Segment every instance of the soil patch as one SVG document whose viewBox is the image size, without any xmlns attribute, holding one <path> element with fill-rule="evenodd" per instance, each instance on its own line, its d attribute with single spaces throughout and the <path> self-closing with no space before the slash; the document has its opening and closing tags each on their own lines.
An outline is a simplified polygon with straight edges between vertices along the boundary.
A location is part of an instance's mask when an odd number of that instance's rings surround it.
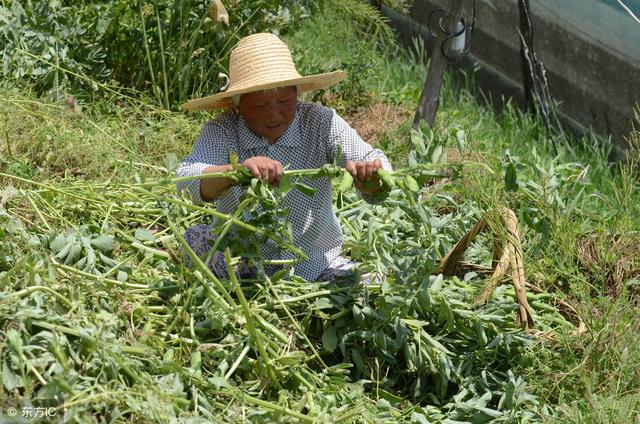
<svg viewBox="0 0 640 424">
<path fill-rule="evenodd" d="M 411 116 L 412 112 L 405 107 L 396 105 L 392 105 L 381 103 L 375 103 L 362 110 L 347 115 L 345 119 L 358 133 L 365 141 L 372 145 L 376 145 L 381 137 L 387 130 L 399 127 Z"/>
</svg>

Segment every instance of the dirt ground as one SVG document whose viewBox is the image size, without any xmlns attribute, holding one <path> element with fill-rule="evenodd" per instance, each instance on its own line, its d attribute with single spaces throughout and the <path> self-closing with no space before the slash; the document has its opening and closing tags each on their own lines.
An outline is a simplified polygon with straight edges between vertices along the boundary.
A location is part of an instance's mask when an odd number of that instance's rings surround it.
<svg viewBox="0 0 640 424">
<path fill-rule="evenodd" d="M 345 119 L 358 133 L 363 139 L 372 145 L 376 145 L 381 135 L 390 128 L 395 128 L 400 126 L 411 116 L 412 112 L 404 107 L 396 105 L 391 105 L 383 103 L 374 103 L 363 110 L 347 115 Z"/>
</svg>

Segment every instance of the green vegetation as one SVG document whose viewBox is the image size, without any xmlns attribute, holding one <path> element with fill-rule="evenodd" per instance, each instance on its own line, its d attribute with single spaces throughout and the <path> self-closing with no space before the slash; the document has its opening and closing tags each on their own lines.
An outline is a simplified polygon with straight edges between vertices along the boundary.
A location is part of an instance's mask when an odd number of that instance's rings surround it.
<svg viewBox="0 0 640 424">
<path fill-rule="evenodd" d="M 175 193 L 172 171 L 191 146 L 207 116 L 161 110 L 165 91 L 132 95 L 91 74 L 101 88 L 95 98 L 79 95 L 76 107 L 43 98 L 39 81 L 17 82 L 5 73 L 0 101 L 0 396 L 6 398 L 64 397 L 70 422 L 162 422 L 193 416 L 206 421 L 299 422 L 557 422 L 578 423 L 633 422 L 640 409 L 640 357 L 638 303 L 640 292 L 640 196 L 635 163 L 608 164 L 608 150 L 594 138 L 548 137 L 541 122 L 508 104 L 500 115 L 475 101 L 472 75 L 458 91 L 447 75 L 436 130 L 410 135 L 410 116 L 402 123 L 380 129 L 379 144 L 402 171 L 417 177 L 421 192 L 411 192 L 409 180 L 399 177 L 388 201 L 372 206 L 363 203 L 351 189 L 335 195 L 346 238 L 345 253 L 363 263 L 362 272 L 372 272 L 375 282 L 367 287 L 349 280 L 325 284 L 309 283 L 283 273 L 256 281 L 216 279 L 200 261 L 190 270 L 181 258 L 186 247 L 181 235 L 187 227 L 215 216 L 214 208 L 193 206 Z M 313 14 L 287 35 L 302 74 L 344 68 L 351 74 L 348 82 L 314 97 L 350 115 L 382 102 L 410 115 L 417 101 L 425 73 L 424 58 L 413 58 L 390 40 L 388 31 L 354 0 Z M 488 304 L 476 308 L 472 303 L 486 280 L 476 272 L 446 279 L 433 273 L 441 257 L 476 221 L 501 204 L 516 211 L 522 231 L 526 275 L 537 331 L 530 335 L 515 326 L 513 288 L 499 287 Z M 267 234 L 288 245 L 277 201 L 281 192 L 250 182 L 245 205 L 263 205 L 265 212 L 242 224 L 235 217 L 223 217 L 217 230 L 255 243 Z M 251 254 L 258 268 L 271 265 L 230 236 L 227 264 L 232 271 L 239 256 Z M 483 235 L 470 248 L 467 261 L 489 265 L 492 240 Z"/>
<path fill-rule="evenodd" d="M 261 0 L 243 1 L 241 6 L 236 5 L 226 21 L 218 18 L 212 2 L 193 0 L 158 0 L 150 1 L 108 0 L 15 2 L 4 0 L 0 2 L 0 50 L 3 57 L 2 76 L 29 83 L 39 94 L 49 93 L 53 99 L 60 99 L 63 93 L 74 92 L 77 97 L 92 101 L 104 94 L 104 90 L 117 90 L 127 93 L 148 91 L 156 102 L 166 108 L 174 107 L 187 100 L 217 91 L 224 82 L 217 77 L 227 65 L 230 50 L 240 37 L 267 29 L 284 33 L 295 28 L 301 17 L 317 9 L 314 2 Z"/>
</svg>

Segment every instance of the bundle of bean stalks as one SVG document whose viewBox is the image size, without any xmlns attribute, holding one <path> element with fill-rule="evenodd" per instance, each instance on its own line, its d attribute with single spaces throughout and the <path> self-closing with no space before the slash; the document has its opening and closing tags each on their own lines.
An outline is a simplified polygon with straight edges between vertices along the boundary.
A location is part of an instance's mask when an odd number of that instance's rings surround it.
<svg viewBox="0 0 640 424">
<path fill-rule="evenodd" d="M 438 214 L 437 202 L 454 200 L 428 198 L 422 189 L 424 182 L 442 175 L 438 167 L 417 165 L 380 175 L 389 197 L 370 206 L 357 196 L 345 171 L 331 164 L 318 170 L 286 171 L 280 188 L 268 187 L 238 169 L 227 175 L 248 187 L 237 214 L 221 215 L 213 205 L 197 206 L 175 193 L 176 178 L 130 184 L 73 182 L 55 186 L 5 175 L 21 187 L 3 197 L 0 218 L 0 337 L 1 397 L 10 400 L 53 400 L 58 414 L 68 423 L 101 422 L 464 422 L 505 422 L 542 420 L 549 409 L 528 392 L 525 379 L 514 370 L 526 370 L 534 337 L 515 324 L 516 297 L 511 286 L 499 286 L 486 304 L 473 305 L 483 279 L 471 271 L 462 277 L 445 277 L 434 272 L 447 251 L 484 213 L 473 203 L 455 204 L 456 213 Z M 337 211 L 345 231 L 345 253 L 361 264 L 359 272 L 369 274 L 370 283 L 363 284 L 359 274 L 326 283 L 308 282 L 292 274 L 291 269 L 305 254 L 291 245 L 280 200 L 291 189 L 313 194 L 309 182 L 316 178 L 335 178 Z M 217 232 L 230 242 L 215 247 L 224 251 L 229 279 L 218 278 L 205 266 L 206 258 L 192 257 L 192 267 L 186 267 L 185 255 L 193 255 L 182 236 L 186 227 L 215 218 Z M 261 271 L 269 264 L 254 249 L 247 255 L 242 249 L 268 237 L 293 254 L 275 275 L 261 272 L 256 280 L 242 280 L 234 272 L 235 264 L 244 257 Z M 552 305 L 552 294 L 528 294 L 538 331 L 547 332 L 569 324 Z M 480 262 L 492 259 L 471 247 L 469 259 Z"/>
</svg>

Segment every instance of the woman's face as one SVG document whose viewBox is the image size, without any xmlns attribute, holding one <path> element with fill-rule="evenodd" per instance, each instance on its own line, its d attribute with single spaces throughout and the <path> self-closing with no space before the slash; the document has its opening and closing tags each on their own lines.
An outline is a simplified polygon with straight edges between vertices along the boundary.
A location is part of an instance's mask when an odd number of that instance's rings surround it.
<svg viewBox="0 0 640 424">
<path fill-rule="evenodd" d="M 245 94 L 241 96 L 238 106 L 238 110 L 250 129 L 256 134 L 265 138 L 272 143 L 276 141 L 283 134 L 294 119 L 297 106 L 297 91 L 295 87 L 286 87 L 266 92 L 254 92 Z"/>
</svg>

